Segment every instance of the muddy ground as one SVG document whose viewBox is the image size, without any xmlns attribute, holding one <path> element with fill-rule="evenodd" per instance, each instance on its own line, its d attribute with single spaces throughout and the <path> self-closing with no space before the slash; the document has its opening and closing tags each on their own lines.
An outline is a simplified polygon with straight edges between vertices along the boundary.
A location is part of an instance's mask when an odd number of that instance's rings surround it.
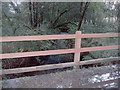
<svg viewBox="0 0 120 90">
<path fill-rule="evenodd" d="M 41 75 L 33 76 L 29 77 L 25 77 L 13 79 L 3 80 L 2 82 L 3 88 L 114 88 L 118 88 L 118 78 L 120 78 L 118 67 L 120 65 L 108 65 L 110 66 L 93 67 L 85 69 L 86 68 L 77 70 L 74 69 L 72 70 L 68 70 L 66 71 L 53 73 Z"/>
</svg>

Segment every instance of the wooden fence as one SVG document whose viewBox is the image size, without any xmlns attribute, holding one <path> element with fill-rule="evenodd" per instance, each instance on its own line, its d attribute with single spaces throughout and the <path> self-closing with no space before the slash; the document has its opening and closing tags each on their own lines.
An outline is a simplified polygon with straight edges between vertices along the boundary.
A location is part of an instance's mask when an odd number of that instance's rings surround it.
<svg viewBox="0 0 120 90">
<path fill-rule="evenodd" d="M 6 69 L 2 70 L 2 74 L 11 74 L 16 73 L 29 72 L 34 71 L 45 70 L 59 68 L 74 66 L 82 65 L 95 63 L 99 63 L 103 61 L 108 61 L 119 60 L 119 57 L 108 58 L 102 59 L 91 60 L 85 61 L 80 61 L 80 52 L 93 51 L 103 50 L 118 49 L 120 47 L 119 45 L 105 46 L 93 47 L 89 47 L 81 48 L 81 38 L 94 38 L 111 37 L 119 37 L 120 35 L 120 33 L 116 33 L 102 34 L 81 34 L 81 31 L 77 31 L 76 34 L 66 35 L 48 35 L 32 36 L 22 36 L 6 37 L 0 37 L 0 42 L 7 42 L 24 41 L 45 40 L 62 39 L 75 39 L 75 48 L 73 49 L 66 49 L 54 50 L 42 51 L 26 52 L 14 53 L 0 54 L 0 59 L 18 58 L 24 57 L 41 56 L 48 55 L 63 54 L 70 53 L 74 53 L 74 62 L 64 63 L 56 64 L 46 65 L 30 67 L 21 68 L 11 69 Z"/>
</svg>

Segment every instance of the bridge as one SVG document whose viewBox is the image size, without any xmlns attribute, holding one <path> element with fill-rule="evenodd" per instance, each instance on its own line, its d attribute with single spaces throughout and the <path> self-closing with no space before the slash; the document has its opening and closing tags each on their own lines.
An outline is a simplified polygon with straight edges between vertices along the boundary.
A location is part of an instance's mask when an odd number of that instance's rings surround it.
<svg viewBox="0 0 120 90">
<path fill-rule="evenodd" d="M 75 47 L 72 49 L 64 49 L 54 50 L 40 51 L 28 52 L 10 53 L 0 54 L 0 59 L 4 59 L 17 58 L 28 57 L 37 56 L 52 55 L 61 54 L 74 53 L 74 61 L 72 62 L 63 63 L 57 64 L 53 64 L 37 66 L 29 67 L 20 68 L 10 69 L 5 69 L 1 70 L 2 74 L 3 75 L 7 74 L 11 74 L 27 72 L 37 71 L 53 69 L 59 68 L 70 67 L 74 67 L 75 72 L 73 73 L 76 75 L 78 75 L 76 71 L 76 69 L 79 73 L 80 71 L 78 66 L 81 65 L 86 65 L 91 64 L 104 62 L 119 61 L 120 59 L 119 57 L 102 58 L 90 60 L 85 61 L 81 61 L 80 58 L 80 54 L 81 52 L 94 51 L 106 50 L 119 49 L 120 46 L 118 45 L 107 46 L 91 47 L 86 47 L 82 48 L 81 45 L 81 39 L 84 38 L 95 38 L 112 37 L 119 37 L 120 35 L 119 33 L 113 33 L 91 34 L 82 34 L 81 31 L 76 31 L 76 33 L 75 34 L 61 35 L 44 35 L 28 36 L 22 36 L 6 37 L 0 37 L 0 42 L 8 42 L 29 41 L 46 40 L 64 39 L 75 39 Z M 75 87 L 78 87 L 79 85 L 75 84 L 74 88 Z M 65 73 L 62 75 L 68 75 L 67 73 L 65 74 Z M 87 87 L 91 85 L 86 86 Z M 72 72 L 71 75 L 73 72 L 72 70 Z"/>
</svg>

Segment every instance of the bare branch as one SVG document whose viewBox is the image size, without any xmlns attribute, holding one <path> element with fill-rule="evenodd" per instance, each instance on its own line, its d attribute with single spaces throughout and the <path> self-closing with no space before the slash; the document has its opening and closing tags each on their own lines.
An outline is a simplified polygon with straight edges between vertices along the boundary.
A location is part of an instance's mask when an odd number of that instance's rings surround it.
<svg viewBox="0 0 120 90">
<path fill-rule="evenodd" d="M 80 20 L 78 25 L 78 29 L 76 30 L 80 30 L 84 16 L 85 16 L 85 13 L 90 3 L 91 2 L 86 2 L 85 5 L 83 12 L 81 15 Z"/>
<path fill-rule="evenodd" d="M 54 24 L 52 24 L 54 28 L 55 25 L 58 21 L 62 15 L 63 15 L 71 9 L 65 9 L 64 11 L 59 14 L 59 15 L 53 23 Z"/>
</svg>

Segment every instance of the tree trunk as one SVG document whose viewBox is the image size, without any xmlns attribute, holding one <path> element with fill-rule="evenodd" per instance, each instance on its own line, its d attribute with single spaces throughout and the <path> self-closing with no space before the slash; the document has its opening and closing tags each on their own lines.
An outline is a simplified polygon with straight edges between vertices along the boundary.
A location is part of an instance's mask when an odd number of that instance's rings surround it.
<svg viewBox="0 0 120 90">
<path fill-rule="evenodd" d="M 82 24 L 83 18 L 84 20 L 85 13 L 88 7 L 90 2 L 86 2 L 85 5 L 84 9 L 83 6 L 83 2 L 81 2 L 80 9 L 81 9 L 80 12 L 81 13 L 80 16 L 80 20 L 78 25 L 78 29 L 76 30 L 80 30 Z"/>
<path fill-rule="evenodd" d="M 39 2 L 32 2 L 34 3 L 29 2 L 29 6 L 30 16 L 30 23 L 32 28 L 40 27 L 41 21 L 43 21 L 43 19 L 39 8 L 41 8 L 38 6 L 41 6 L 37 3 Z M 42 18 L 42 19 L 41 20 L 41 18 Z"/>
<path fill-rule="evenodd" d="M 33 17 L 32 12 L 32 4 L 33 3 L 29 2 L 29 7 L 30 15 L 30 19 L 29 17 L 30 21 L 31 27 L 33 26 L 33 22 L 32 15 Z"/>
<path fill-rule="evenodd" d="M 118 10 L 117 14 L 118 12 L 117 16 L 118 24 L 118 32 L 120 32 L 120 2 L 117 7 L 117 12 Z"/>
</svg>

